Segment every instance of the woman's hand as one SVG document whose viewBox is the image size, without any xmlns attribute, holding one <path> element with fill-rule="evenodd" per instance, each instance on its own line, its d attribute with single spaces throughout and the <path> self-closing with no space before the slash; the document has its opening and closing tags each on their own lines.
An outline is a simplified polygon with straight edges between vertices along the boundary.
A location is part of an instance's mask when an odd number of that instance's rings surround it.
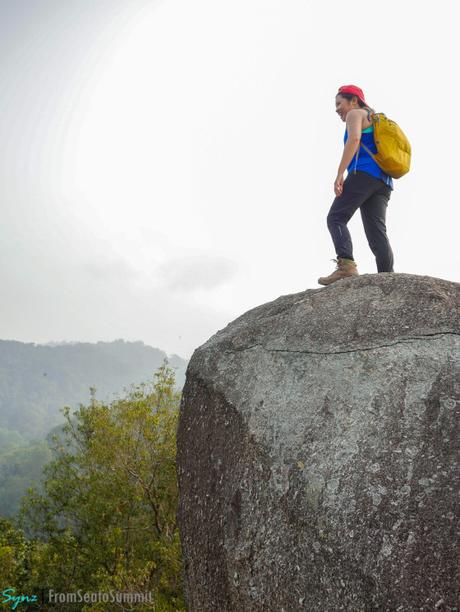
<svg viewBox="0 0 460 612">
<path fill-rule="evenodd" d="M 338 174 L 335 180 L 334 185 L 334 191 L 336 196 L 340 196 L 342 194 L 343 190 L 343 182 L 344 182 L 343 178 L 343 174 Z"/>
</svg>

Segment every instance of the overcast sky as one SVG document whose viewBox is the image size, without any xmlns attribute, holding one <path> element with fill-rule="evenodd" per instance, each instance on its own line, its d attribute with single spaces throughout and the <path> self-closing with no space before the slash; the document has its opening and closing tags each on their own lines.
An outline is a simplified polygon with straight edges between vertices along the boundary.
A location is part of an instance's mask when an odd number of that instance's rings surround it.
<svg viewBox="0 0 460 612">
<path fill-rule="evenodd" d="M 388 232 L 395 257 L 395 271 L 458 280 L 459 248 L 459 141 L 458 19 L 454 0 L 351 4 L 333 0 L 0 0 L 0 135 L 1 275 L 0 338 L 39 343 L 53 341 L 139 340 L 186 358 L 215 332 L 248 309 L 286 294 L 319 287 L 317 277 L 331 273 L 335 256 L 325 218 L 334 197 L 333 184 L 343 148 L 344 124 L 335 113 L 335 95 L 340 85 L 355 84 L 362 88 L 370 105 L 400 123 L 413 147 L 412 172 L 396 182 L 387 213 Z M 360 273 L 376 273 L 375 261 L 365 239 L 359 211 L 349 224 Z"/>
</svg>

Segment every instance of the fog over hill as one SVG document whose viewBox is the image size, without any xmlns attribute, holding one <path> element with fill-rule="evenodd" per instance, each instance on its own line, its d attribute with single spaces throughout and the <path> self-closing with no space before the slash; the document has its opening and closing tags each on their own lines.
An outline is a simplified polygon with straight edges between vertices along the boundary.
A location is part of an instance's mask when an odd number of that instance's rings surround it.
<svg viewBox="0 0 460 612">
<path fill-rule="evenodd" d="M 152 380 L 155 371 L 166 359 L 176 374 L 176 382 L 178 389 L 183 386 L 187 361 L 175 354 L 169 356 L 162 350 L 146 345 L 142 341 L 130 342 L 120 340 L 92 343 L 66 342 L 41 345 L 0 339 L 0 435 L 0 445 L 6 444 L 6 440 L 28 440 L 44 438 L 50 429 L 62 422 L 61 408 L 66 405 L 76 407 L 81 403 L 88 403 L 91 387 L 96 388 L 96 397 L 101 400 L 110 400 L 130 385 Z"/>
<path fill-rule="evenodd" d="M 123 394 L 123 390 L 137 384 L 154 380 L 154 374 L 166 359 L 175 372 L 177 389 L 181 389 L 184 383 L 187 361 L 177 355 L 168 355 L 163 351 L 140 342 L 128 342 L 121 340 L 110 342 L 84 343 L 68 341 L 39 344 L 0 340 L 0 491 L 0 516 L 14 516 L 18 512 L 21 499 L 29 486 L 39 486 L 43 467 L 52 457 L 50 446 L 52 434 L 58 433 L 64 420 L 61 410 L 65 405 L 75 409 L 80 404 L 88 405 L 91 397 L 90 389 L 94 387 L 96 399 L 103 401 L 110 401 Z"/>
</svg>

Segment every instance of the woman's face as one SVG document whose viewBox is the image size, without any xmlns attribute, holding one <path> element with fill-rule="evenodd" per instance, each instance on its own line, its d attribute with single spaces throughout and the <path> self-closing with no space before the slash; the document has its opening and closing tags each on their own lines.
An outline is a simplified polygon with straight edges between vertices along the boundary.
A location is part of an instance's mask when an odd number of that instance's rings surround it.
<svg viewBox="0 0 460 612">
<path fill-rule="evenodd" d="M 359 106 L 355 97 L 350 101 L 338 94 L 336 97 L 336 111 L 341 118 L 345 123 L 346 117 L 349 111 L 350 110 Z"/>
</svg>

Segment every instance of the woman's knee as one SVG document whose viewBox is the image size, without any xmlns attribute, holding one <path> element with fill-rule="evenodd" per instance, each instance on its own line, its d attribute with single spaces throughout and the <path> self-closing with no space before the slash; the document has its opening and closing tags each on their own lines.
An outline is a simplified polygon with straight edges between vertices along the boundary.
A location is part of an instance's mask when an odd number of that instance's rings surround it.
<svg viewBox="0 0 460 612">
<path fill-rule="evenodd" d="M 343 222 L 344 215 L 342 211 L 338 210 L 338 207 L 335 206 L 335 200 L 334 202 L 329 210 L 327 217 L 327 222 L 337 223 L 338 221 L 339 223 Z"/>
<path fill-rule="evenodd" d="M 330 227 L 339 224 L 346 225 L 350 219 L 350 217 L 341 213 L 332 210 L 328 213 L 327 218 L 327 226 Z"/>
</svg>

